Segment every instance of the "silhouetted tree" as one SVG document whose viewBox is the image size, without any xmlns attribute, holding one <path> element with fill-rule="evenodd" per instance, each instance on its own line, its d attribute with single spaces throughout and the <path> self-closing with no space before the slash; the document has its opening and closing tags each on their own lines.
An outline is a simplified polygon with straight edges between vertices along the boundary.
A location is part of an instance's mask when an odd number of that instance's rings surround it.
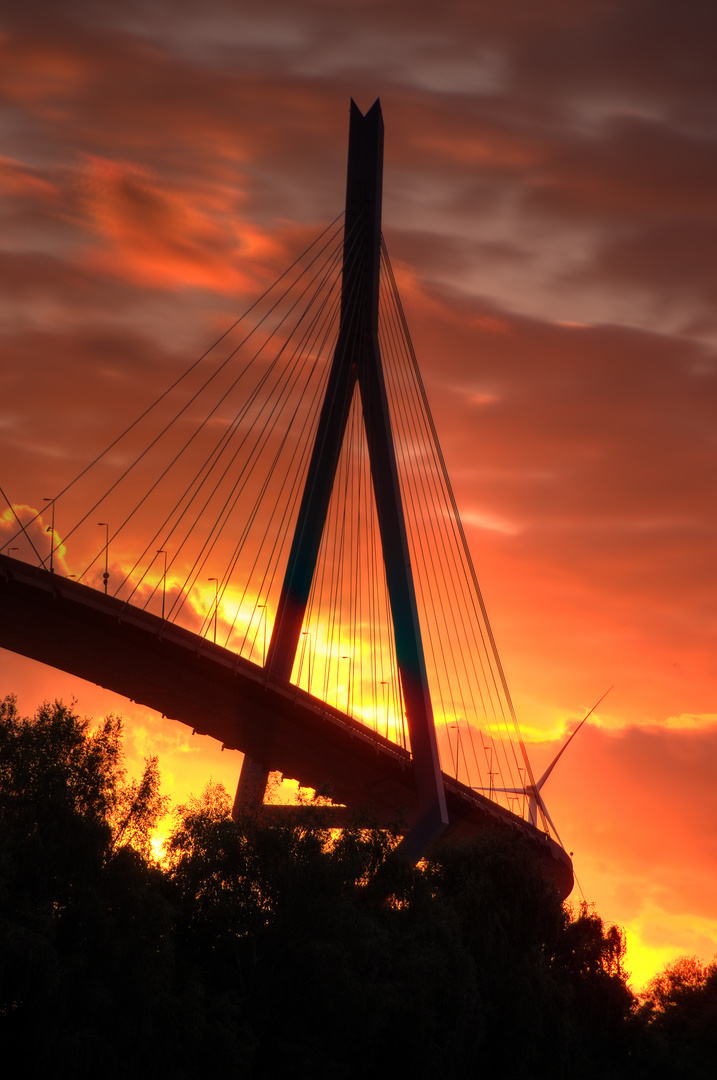
<svg viewBox="0 0 717 1080">
<path fill-rule="evenodd" d="M 717 1059 L 717 959 L 705 967 L 694 957 L 682 957 L 650 982 L 642 996 L 642 1018 L 648 1028 L 647 1051 L 651 1075 L 655 1077 L 688 1077 L 697 1080 L 714 1077 Z"/>
<path fill-rule="evenodd" d="M 552 967 L 561 987 L 562 1011 L 568 1022 L 564 1042 L 572 1059 L 583 1058 L 583 1076 L 600 1078 L 604 1076 L 634 1075 L 637 1031 L 633 1020 L 636 999 L 627 985 L 624 968 L 625 934 L 616 926 L 606 926 L 591 906 L 583 902 L 574 914 L 566 905 L 564 925 L 555 941 Z"/>
<path fill-rule="evenodd" d="M 396 837 L 362 822 L 335 835 L 316 806 L 288 810 L 280 825 L 249 815 L 233 822 L 227 793 L 217 784 L 178 809 L 163 867 L 150 859 L 151 832 L 163 808 L 156 760 L 148 761 L 142 778 L 129 784 L 122 767 L 121 722 L 112 716 L 96 727 L 59 702 L 43 705 L 33 718 L 20 718 L 13 698 L 0 703 L 0 1035 L 7 1056 L 20 1055 L 27 1072 L 57 1077 L 170 1075 L 187 1080 L 215 1071 L 259 1079 L 313 1075 L 352 1079 L 375 1073 L 429 1077 L 500 1073 L 535 1080 L 712 1076 L 717 1025 L 717 966 L 682 960 L 653 982 L 638 1010 L 625 980 L 623 935 L 584 904 L 574 913 L 560 901 L 521 839 L 505 832 L 484 832 L 465 843 L 440 845 L 420 867 L 409 867 L 395 855 Z"/>
<path fill-rule="evenodd" d="M 298 808 L 281 825 L 265 825 L 250 815 L 232 822 L 226 794 L 211 786 L 203 798 L 180 808 L 178 826 L 168 844 L 172 879 L 181 899 L 183 938 L 192 942 L 194 975 L 222 996 L 224 1009 L 231 1008 L 237 1025 L 250 1029 L 254 1037 L 254 1076 L 274 1076 L 280 1060 L 282 1076 L 303 1075 L 310 1069 L 321 1075 L 353 1076 L 378 1067 L 395 1046 L 403 1046 L 404 1064 L 418 1024 L 422 1030 L 420 1046 L 423 1059 L 435 1053 L 430 1034 L 446 1019 L 446 1001 L 460 985 L 461 956 L 433 947 L 431 965 L 441 968 L 441 978 L 426 978 L 425 955 L 405 931 L 412 916 L 405 898 L 407 876 L 414 887 L 422 875 L 402 864 L 392 871 L 392 881 L 401 879 L 402 901 L 387 898 L 388 875 L 384 872 L 381 888 L 371 889 L 368 884 L 395 842 L 382 831 L 356 826 L 335 839 L 322 823 L 320 807 Z M 450 1028 L 442 1025 L 442 1042 L 450 1042 Z"/>
<path fill-rule="evenodd" d="M 144 1007 L 155 1001 L 163 975 L 161 962 L 166 922 L 166 907 L 150 864 L 129 843 L 130 839 L 144 849 L 158 816 L 164 811 L 156 762 L 149 761 L 141 782 L 127 786 L 122 765 L 120 721 L 110 716 L 95 730 L 63 703 L 44 704 L 31 719 L 19 717 L 14 697 L 0 703 L 0 1019 L 8 1061 L 11 1047 L 36 1069 L 57 1077 L 84 1074 L 90 1063 L 116 1076 L 122 1040 L 131 1034 L 133 1054 L 152 1050 L 156 1029 Z"/>
</svg>

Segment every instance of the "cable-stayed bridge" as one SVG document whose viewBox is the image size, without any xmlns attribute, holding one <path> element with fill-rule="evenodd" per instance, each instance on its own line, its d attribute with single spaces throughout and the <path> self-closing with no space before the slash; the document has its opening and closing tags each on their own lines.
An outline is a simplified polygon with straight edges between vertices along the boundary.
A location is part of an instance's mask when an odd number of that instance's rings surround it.
<svg viewBox="0 0 717 1080">
<path fill-rule="evenodd" d="M 36 513 L 10 501 L 3 520 L 14 527 L 0 557 L 0 645 L 107 687 L 245 753 L 236 801 L 263 805 L 265 814 L 282 812 L 264 802 L 268 776 L 274 771 L 331 796 L 336 824 L 361 809 L 384 821 L 403 821 L 405 854 L 417 859 L 432 842 L 498 824 L 518 831 L 534 845 L 564 896 L 573 885 L 571 860 L 551 835 L 541 804 L 538 823 L 526 804 L 536 788 L 443 459 L 381 230 L 383 124 L 378 101 L 364 117 L 352 102 L 346 210 L 203 355 L 169 378 L 167 388 Z"/>
</svg>

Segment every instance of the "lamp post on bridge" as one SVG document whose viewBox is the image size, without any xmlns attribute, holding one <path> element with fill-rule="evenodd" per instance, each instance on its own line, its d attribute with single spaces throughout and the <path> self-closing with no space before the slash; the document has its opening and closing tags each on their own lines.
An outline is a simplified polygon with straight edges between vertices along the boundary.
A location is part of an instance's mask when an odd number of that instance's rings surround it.
<svg viewBox="0 0 717 1080">
<path fill-rule="evenodd" d="M 108 583 L 109 579 L 108 562 L 109 531 L 108 523 L 100 522 L 98 526 L 104 526 L 106 530 L 105 555 L 105 570 L 103 575 L 104 587 L 104 594 L 107 595 L 108 591 Z"/>
<path fill-rule="evenodd" d="M 350 695 L 351 689 L 351 664 L 349 663 L 348 673 L 347 678 L 347 706 L 346 711 L 347 715 L 350 715 L 350 705 L 351 699 Z M 349 655 L 345 655 L 341 658 L 350 662 L 352 657 Z"/>
<path fill-rule="evenodd" d="M 167 553 L 165 549 L 160 549 L 155 553 L 164 555 L 164 565 L 162 581 L 162 619 L 164 622 L 165 616 L 166 586 L 167 558 Z"/>
<path fill-rule="evenodd" d="M 457 779 L 458 767 L 458 751 L 456 746 L 455 760 L 454 755 L 450 732 L 451 729 L 456 727 L 455 723 L 447 724 L 447 730 L 450 754 L 451 754 L 452 763 L 454 767 L 456 779 Z"/>
<path fill-rule="evenodd" d="M 456 729 L 457 733 L 456 756 L 456 770 L 455 777 L 458 781 L 459 764 L 460 760 L 460 755 L 462 752 L 467 771 L 467 764 L 462 744 L 462 738 L 460 730 L 460 718 L 457 718 L 456 722 L 448 726 Z"/>
<path fill-rule="evenodd" d="M 256 609 L 261 609 L 262 613 L 259 620 L 263 619 L 263 639 L 262 662 L 262 666 L 264 667 L 266 663 L 266 645 L 267 633 L 266 610 L 266 603 L 256 604 Z"/>
<path fill-rule="evenodd" d="M 44 530 L 50 533 L 50 559 L 49 572 L 54 574 L 54 567 L 53 563 L 55 531 L 55 497 L 43 497 L 47 503 L 51 503 L 51 525 Z"/>
<path fill-rule="evenodd" d="M 307 692 L 311 694 L 311 632 L 307 630 L 308 631 L 303 631 L 301 636 L 308 639 L 308 675 Z M 306 647 L 307 642 L 305 642 L 303 647 Z"/>
<path fill-rule="evenodd" d="M 493 781 L 496 774 L 493 770 L 493 751 L 494 747 L 492 745 L 486 746 L 485 742 L 482 738 L 484 753 L 486 754 L 486 758 L 488 762 L 488 768 L 489 786 L 488 790 L 490 799 L 493 799 Z M 490 758 L 487 757 L 490 752 Z"/>
<path fill-rule="evenodd" d="M 388 694 L 389 682 L 385 680 L 380 682 L 383 689 L 384 706 L 386 727 L 386 738 L 388 738 L 389 724 Z"/>
<path fill-rule="evenodd" d="M 218 578 L 214 577 L 211 577 L 207 580 L 215 583 L 214 613 L 214 629 L 213 638 L 214 644 L 216 644 L 217 630 L 218 599 Z"/>
</svg>

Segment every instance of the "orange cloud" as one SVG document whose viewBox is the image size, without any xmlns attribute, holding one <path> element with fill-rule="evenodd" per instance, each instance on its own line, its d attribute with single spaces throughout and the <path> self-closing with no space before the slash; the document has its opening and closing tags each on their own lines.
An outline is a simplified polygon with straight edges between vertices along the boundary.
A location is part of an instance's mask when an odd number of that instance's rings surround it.
<svg viewBox="0 0 717 1080">
<path fill-rule="evenodd" d="M 30 168 L 22 162 L 6 157 L 0 157 L 0 196 L 4 197 L 25 196 L 46 200 L 54 199 L 57 195 L 58 188 L 41 175 L 37 169 Z"/>
<path fill-rule="evenodd" d="M 471 319 L 471 324 L 479 331 L 494 334 L 508 334 L 510 331 L 510 325 L 508 321 L 493 314 L 480 314 Z"/>
<path fill-rule="evenodd" d="M 416 141 L 417 147 L 444 161 L 452 161 L 462 165 L 479 166 L 483 168 L 498 168 L 521 169 L 538 164 L 543 156 L 544 152 L 537 143 L 530 143 L 525 139 L 511 138 L 505 134 L 495 131 L 473 136 L 462 135 L 452 136 L 433 133 L 420 136 Z"/>
<path fill-rule="evenodd" d="M 607 920 L 617 920 L 628 929 L 628 966 L 634 986 L 641 986 L 659 967 L 685 953 L 710 957 L 717 949 L 717 921 L 714 916 L 717 899 L 717 881 L 710 868 L 714 818 L 717 811 L 713 781 L 717 727 L 674 731 L 655 726 L 648 729 L 630 728 L 609 732 L 590 722 L 579 732 L 543 789 L 544 799 L 568 849 L 573 852 L 579 886 Z M 536 774 L 552 759 L 563 739 L 558 739 L 551 745 L 529 746 Z"/>
<path fill-rule="evenodd" d="M 83 92 L 86 88 L 93 61 L 78 48 L 66 42 L 57 42 L 48 37 L 44 40 L 26 39 L 7 33 L 0 36 L 0 84 L 7 98 L 35 107 L 39 106 L 46 115 L 59 117 L 63 115 L 62 103 Z"/>
<path fill-rule="evenodd" d="M 69 573 L 66 560 L 67 551 L 57 527 L 53 532 L 51 507 L 48 502 L 41 512 L 26 504 L 14 504 L 0 512 L 0 549 L 13 557 L 38 565 L 43 559 L 45 567 L 49 570 L 51 545 L 53 570 L 65 576 Z"/>
<path fill-rule="evenodd" d="M 170 189 L 146 168 L 135 164 L 88 157 L 82 184 L 82 198 L 88 226 L 101 243 L 86 250 L 84 257 L 96 270 L 148 286 L 162 288 L 201 288 L 223 294 L 250 292 L 255 289 L 255 280 L 237 267 L 238 260 L 253 266 L 259 260 L 276 259 L 285 253 L 279 243 L 255 226 L 238 221 L 232 204 L 237 195 L 226 189 L 204 192 Z"/>
</svg>

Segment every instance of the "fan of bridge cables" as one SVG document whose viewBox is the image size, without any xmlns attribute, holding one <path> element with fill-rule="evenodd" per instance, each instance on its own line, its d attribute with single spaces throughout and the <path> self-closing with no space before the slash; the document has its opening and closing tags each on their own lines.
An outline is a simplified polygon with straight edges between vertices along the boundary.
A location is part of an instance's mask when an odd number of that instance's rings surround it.
<svg viewBox="0 0 717 1080">
<path fill-rule="evenodd" d="M 334 221 L 273 285 L 66 486 L 54 502 L 65 526 L 61 539 L 77 579 L 188 628 L 260 665 L 264 663 L 339 326 L 344 216 Z M 498 789 L 524 790 L 533 781 L 413 349 L 387 250 L 382 244 L 379 337 L 432 702 L 443 770 L 521 813 L 525 797 Z M 357 386 L 335 478 L 317 566 L 292 677 L 298 686 L 407 747 L 408 741 L 360 396 Z"/>
</svg>

